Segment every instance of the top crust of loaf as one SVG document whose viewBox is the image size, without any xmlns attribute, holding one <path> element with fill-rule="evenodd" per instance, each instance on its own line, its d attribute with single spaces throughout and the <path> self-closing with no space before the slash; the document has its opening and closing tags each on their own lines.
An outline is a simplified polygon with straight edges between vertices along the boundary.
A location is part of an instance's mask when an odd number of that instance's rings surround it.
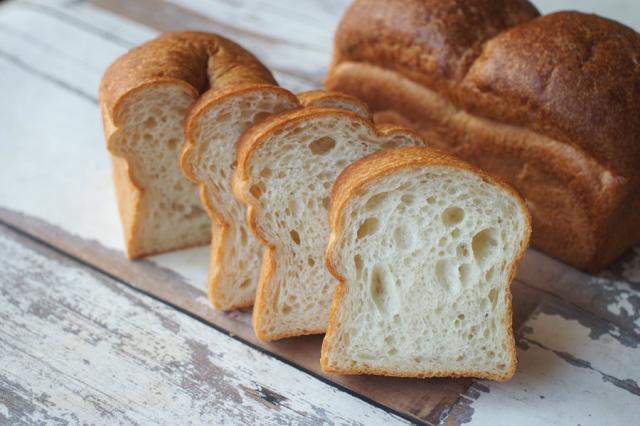
<svg viewBox="0 0 640 426">
<path fill-rule="evenodd" d="M 375 63 L 387 69 L 398 71 L 418 82 L 431 86 L 437 85 L 443 90 L 462 79 L 475 58 L 479 55 L 484 42 L 506 29 L 540 16 L 535 7 L 525 0 L 358 0 L 353 3 L 343 18 L 336 33 L 334 56 L 333 61 L 335 65 L 341 62 L 350 61 Z"/>
<path fill-rule="evenodd" d="M 511 29 L 490 40 L 464 79 L 460 101 L 467 110 L 485 117 L 530 128 L 552 138 L 568 144 L 576 145 L 614 173 L 626 177 L 640 177 L 640 34 L 620 23 L 597 16 L 574 12 L 560 12 L 539 18 Z"/>
<path fill-rule="evenodd" d="M 119 104 L 132 93 L 149 85 L 170 84 L 181 86 L 195 98 L 210 89 L 217 91 L 247 85 L 277 85 L 271 73 L 250 53 L 230 40 L 213 34 L 200 32 L 177 32 L 166 34 L 135 48 L 115 61 L 106 71 L 100 84 L 100 97 L 103 108 L 112 118 L 117 127 L 120 121 L 117 113 Z"/>
<path fill-rule="evenodd" d="M 371 112 L 368 106 L 362 101 L 352 96 L 339 92 L 323 90 L 314 90 L 300 93 L 297 96 L 300 102 L 304 107 L 333 108 L 339 107 L 346 110 L 351 111 L 363 117 L 371 118 Z"/>
<path fill-rule="evenodd" d="M 504 123 L 527 128 L 582 150 L 616 175 L 634 179 L 640 177 L 640 122 L 637 118 L 640 114 L 640 35 L 622 24 L 597 16 L 574 12 L 561 12 L 540 17 L 534 7 L 524 0 L 435 0 L 413 1 L 358 0 L 346 13 L 337 31 L 332 69 L 344 62 L 368 63 L 396 72 L 446 97 L 456 105 L 472 113 Z M 332 71 L 327 81 L 330 88 Z"/>
</svg>

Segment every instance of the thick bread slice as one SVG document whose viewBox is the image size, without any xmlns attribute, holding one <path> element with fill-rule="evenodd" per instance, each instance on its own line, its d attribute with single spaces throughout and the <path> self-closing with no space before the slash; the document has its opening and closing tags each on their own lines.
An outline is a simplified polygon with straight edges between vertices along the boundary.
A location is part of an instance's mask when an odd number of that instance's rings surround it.
<svg viewBox="0 0 640 426">
<path fill-rule="evenodd" d="M 184 177 L 180 169 L 179 156 L 184 140 L 184 122 L 187 112 L 200 95 L 204 93 L 202 104 L 224 92 L 227 98 L 232 98 L 237 89 L 243 93 L 251 86 L 272 87 L 276 84 L 268 70 L 253 56 L 235 43 L 212 34 L 192 32 L 166 34 L 132 50 L 115 61 L 108 69 L 102 79 L 100 89 L 100 100 L 107 146 L 113 157 L 114 178 L 119 207 L 124 229 L 127 254 L 133 258 L 206 243 L 211 239 L 210 222 L 198 199 L 197 188 Z"/>
<path fill-rule="evenodd" d="M 332 105 L 351 110 L 368 112 L 367 107 L 360 101 L 350 96 L 326 91 L 314 91 L 300 94 L 299 98 L 285 89 L 271 85 L 250 85 L 243 88 L 234 88 L 231 92 L 219 91 L 203 96 L 188 114 L 186 123 L 187 143 L 182 156 L 182 166 L 186 175 L 200 186 L 202 200 L 213 221 L 212 230 L 213 237 L 212 241 L 209 276 L 209 296 L 215 308 L 226 310 L 249 306 L 253 304 L 263 250 L 262 246 L 248 229 L 245 206 L 233 197 L 231 189 L 231 178 L 235 170 L 236 156 L 236 144 L 242 133 L 252 125 L 275 113 L 298 108 L 304 105 Z"/>
<path fill-rule="evenodd" d="M 388 146 L 414 146 L 422 143 L 416 134 L 406 128 L 392 127 L 374 127 L 371 121 L 353 113 L 336 109 L 307 108 L 277 115 L 252 128 L 243 135 L 238 147 L 238 166 L 234 180 L 234 194 L 248 205 L 248 220 L 253 230 L 266 246 L 254 309 L 254 325 L 257 336 L 264 341 L 298 335 L 321 333 L 326 329 L 330 303 L 336 283 L 323 266 L 323 253 L 329 234 L 327 215 L 331 185 L 342 169 L 355 159 Z"/>
<path fill-rule="evenodd" d="M 427 148 L 398 148 L 373 154 L 354 163 L 341 174 L 333 188 L 330 213 L 331 235 L 326 254 L 327 267 L 340 282 L 334 297 L 328 330 L 323 343 L 321 363 L 325 371 L 346 374 L 372 374 L 420 377 L 451 376 L 471 376 L 499 380 L 509 379 L 515 371 L 516 361 L 512 324 L 510 284 L 517 265 L 527 248 L 530 232 L 530 217 L 524 202 L 514 190 L 464 162 L 439 151 Z"/>
</svg>

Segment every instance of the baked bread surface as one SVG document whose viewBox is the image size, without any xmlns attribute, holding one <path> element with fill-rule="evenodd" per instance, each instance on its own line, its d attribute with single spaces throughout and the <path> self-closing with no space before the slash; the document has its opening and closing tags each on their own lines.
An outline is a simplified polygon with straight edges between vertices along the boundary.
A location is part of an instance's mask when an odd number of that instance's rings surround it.
<svg viewBox="0 0 640 426">
<path fill-rule="evenodd" d="M 430 148 L 396 148 L 375 153 L 353 163 L 339 176 L 332 190 L 330 215 L 331 235 L 326 253 L 326 266 L 340 282 L 334 296 L 327 333 L 323 342 L 321 363 L 324 371 L 345 374 L 375 374 L 412 377 L 471 376 L 499 380 L 509 379 L 515 371 L 516 357 L 512 327 L 510 284 L 515 275 L 516 268 L 528 245 L 530 230 L 530 217 L 524 201 L 511 187 L 459 159 Z"/>
<path fill-rule="evenodd" d="M 523 194 L 533 212 L 533 245 L 577 267 L 593 271 L 602 269 L 640 239 L 640 216 L 631 213 L 640 207 L 640 123 L 636 118 L 640 112 L 640 35 L 621 24 L 593 15 L 569 11 L 540 17 L 528 2 L 505 0 L 494 2 L 456 0 L 405 2 L 355 1 L 337 30 L 333 64 L 325 81 L 328 88 L 358 96 L 370 105 L 376 121 L 412 125 L 434 144 L 508 180 Z M 398 53 L 398 39 L 408 47 Z M 462 27 L 470 30 L 461 38 Z"/>
<path fill-rule="evenodd" d="M 168 33 L 132 50 L 116 60 L 106 71 L 100 84 L 100 102 L 107 146 L 113 157 L 114 179 L 128 256 L 134 258 L 207 243 L 211 236 L 210 222 L 198 199 L 197 188 L 182 175 L 179 163 L 180 150 L 184 142 L 184 122 L 187 112 L 200 97 L 200 106 L 223 93 L 228 94 L 257 85 L 275 86 L 275 82 L 269 71 L 253 56 L 235 43 L 217 35 L 197 32 Z"/>
</svg>

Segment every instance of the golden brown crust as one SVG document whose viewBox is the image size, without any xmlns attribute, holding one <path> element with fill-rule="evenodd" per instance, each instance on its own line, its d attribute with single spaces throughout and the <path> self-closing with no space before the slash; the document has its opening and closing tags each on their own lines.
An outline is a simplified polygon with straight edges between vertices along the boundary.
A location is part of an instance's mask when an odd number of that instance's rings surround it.
<svg viewBox="0 0 640 426">
<path fill-rule="evenodd" d="M 580 148 L 616 174 L 627 177 L 640 175 L 640 119 L 640 45 L 640 35 L 622 24 L 597 16 L 574 12 L 560 12 L 539 18 L 506 31 L 488 42 L 463 81 L 460 101 L 469 112 L 490 118 L 535 130 L 546 136 Z"/>
<path fill-rule="evenodd" d="M 144 86 L 169 83 L 184 87 L 186 91 L 193 93 L 194 98 L 212 89 L 216 91 L 248 84 L 277 84 L 270 72 L 251 54 L 240 46 L 225 38 L 213 34 L 201 32 L 176 32 L 165 34 L 133 49 L 116 60 L 106 71 L 100 84 L 100 99 L 109 115 L 113 117 L 116 127 L 119 123 L 116 112 L 121 101 L 133 91 Z"/>
<path fill-rule="evenodd" d="M 296 94 L 301 104 L 305 107 L 330 108 L 334 108 L 338 105 L 342 105 L 346 109 L 356 113 L 366 118 L 371 118 L 371 113 L 369 108 L 364 102 L 357 98 L 344 93 L 322 90 L 313 90 Z"/>
<path fill-rule="evenodd" d="M 539 16 L 537 10 L 527 0 L 358 0 L 353 3 L 340 23 L 335 37 L 334 65 L 347 61 L 376 63 L 385 68 L 398 71 L 425 84 L 438 85 L 446 92 L 448 86 L 464 77 L 468 68 L 479 54 L 484 42 L 504 30 Z"/>
<path fill-rule="evenodd" d="M 421 141 L 420 137 L 414 130 L 401 126 L 385 125 L 375 126 L 373 122 L 353 112 L 340 109 L 308 107 L 277 114 L 264 121 L 253 126 L 244 133 L 237 145 L 237 167 L 233 179 L 233 190 L 236 197 L 247 205 L 247 220 L 252 231 L 266 247 L 254 307 L 254 326 L 257 337 L 262 340 L 266 341 L 301 335 L 322 333 L 325 329 L 300 329 L 278 334 L 266 334 L 262 326 L 264 314 L 267 308 L 267 297 L 277 265 L 277 255 L 274 244 L 267 237 L 257 224 L 255 202 L 247 196 L 249 181 L 249 165 L 252 156 L 260 146 L 271 136 L 287 127 L 320 117 L 333 116 L 346 117 L 350 120 L 360 123 L 369 128 L 380 137 L 403 137 Z"/>
<path fill-rule="evenodd" d="M 436 145 L 506 179 L 521 191 L 530 204 L 534 221 L 533 244 L 547 253 L 577 267 L 591 271 L 600 270 L 640 240 L 640 215 L 629 214 L 638 203 L 640 188 L 640 120 L 640 36 L 631 29 L 600 17 L 572 12 L 564 12 L 533 19 L 533 15 L 524 13 L 486 38 L 477 36 L 493 29 L 485 20 L 473 20 L 464 11 L 455 17 L 447 12 L 455 1 L 446 1 L 420 13 L 428 17 L 443 15 L 460 22 L 446 26 L 435 25 L 430 18 L 414 22 L 413 27 L 399 25 L 405 9 L 389 1 L 384 35 L 370 54 L 363 56 L 349 50 L 349 34 L 366 33 L 361 39 L 378 37 L 372 29 L 371 11 L 365 10 L 376 1 L 364 1 L 345 15 L 337 34 L 334 62 L 327 77 L 327 87 L 360 97 L 372 108 L 376 121 L 400 123 L 413 126 Z M 396 50 L 384 40 L 403 36 L 419 45 L 443 39 L 466 46 L 454 36 L 459 23 L 488 28 L 473 29 L 470 34 L 481 42 L 473 52 L 473 60 L 457 74 L 443 75 L 440 70 L 417 67 L 417 72 L 408 69 L 390 53 Z M 420 61 L 427 50 L 421 49 L 406 52 L 405 62 Z M 460 57 L 452 49 L 444 49 L 442 61 L 448 64 Z M 508 2 L 511 8 L 522 6 L 522 2 Z"/>
<path fill-rule="evenodd" d="M 518 266 L 528 246 L 531 229 L 531 217 L 524 201 L 512 187 L 503 181 L 455 157 L 431 148 L 396 148 L 378 152 L 358 160 L 346 168 L 340 175 L 333 186 L 329 219 L 332 231 L 326 252 L 325 261 L 329 271 L 339 282 L 331 308 L 328 328 L 322 346 L 321 364 L 324 371 L 345 374 L 370 374 L 411 377 L 465 377 L 469 376 L 485 378 L 493 380 L 509 380 L 515 372 L 516 353 L 512 325 L 512 308 L 510 287 Z M 508 290 L 505 300 L 507 304 L 506 326 L 511 344 L 509 349 L 512 353 L 513 365 L 503 376 L 478 372 L 464 371 L 452 373 L 446 372 L 402 372 L 369 368 L 345 369 L 332 369 L 328 362 L 328 355 L 335 331 L 339 326 L 338 321 L 342 298 L 347 290 L 346 279 L 337 269 L 333 257 L 343 233 L 344 213 L 347 203 L 379 179 L 401 170 L 431 166 L 443 166 L 470 171 L 490 183 L 509 193 L 520 206 L 525 215 L 526 234 L 517 255 L 508 278 Z"/>
<path fill-rule="evenodd" d="M 201 32 L 178 32 L 165 34 L 130 51 L 116 60 L 106 71 L 101 81 L 99 95 L 107 146 L 112 153 L 118 150 L 113 146 L 119 141 L 118 128 L 122 125 L 119 113 L 126 101 L 140 91 L 153 86 L 170 85 L 179 87 L 195 100 L 202 93 L 202 100 L 231 96 L 234 91 L 254 86 L 277 85 L 272 75 L 255 57 L 238 45 L 220 36 Z M 127 254 L 131 259 L 161 252 L 141 249 L 139 242 L 141 211 L 144 207 L 144 188 L 135 179 L 125 158 L 114 159 L 114 179 L 125 236 Z M 198 245 L 208 242 L 204 239 Z"/>
</svg>

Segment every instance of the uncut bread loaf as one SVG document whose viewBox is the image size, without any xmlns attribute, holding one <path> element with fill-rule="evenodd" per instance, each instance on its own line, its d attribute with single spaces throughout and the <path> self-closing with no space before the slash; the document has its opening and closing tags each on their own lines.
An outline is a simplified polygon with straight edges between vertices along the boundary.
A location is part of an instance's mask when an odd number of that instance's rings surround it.
<svg viewBox="0 0 640 426">
<path fill-rule="evenodd" d="M 640 240 L 640 98 L 640 35 L 628 27 L 601 17 L 575 12 L 562 12 L 540 17 L 536 9 L 525 0 L 355 0 L 336 32 L 334 56 L 325 86 L 357 96 L 369 104 L 377 122 L 411 125 L 433 144 L 507 180 L 522 193 L 532 211 L 534 247 L 581 269 L 596 271 L 606 266 Z"/>
<path fill-rule="evenodd" d="M 209 296 L 215 308 L 225 310 L 251 306 L 254 301 L 263 251 L 263 247 L 250 231 L 246 219 L 246 207 L 234 198 L 231 188 L 231 179 L 235 170 L 236 158 L 236 144 L 241 135 L 252 125 L 275 113 L 310 106 L 334 106 L 368 115 L 368 109 L 364 103 L 350 96 L 321 90 L 302 93 L 298 97 L 286 90 L 271 84 L 253 84 L 233 88 L 229 91 L 219 91 L 203 96 L 189 112 L 186 122 L 186 135 L 187 143 L 182 156 L 182 169 L 191 180 L 199 185 L 203 202 L 212 220 L 212 240 L 208 282 Z"/>
<path fill-rule="evenodd" d="M 345 374 L 374 374 L 411 377 L 470 376 L 499 380 L 509 379 L 515 371 L 516 359 L 512 323 L 510 284 L 519 261 L 527 248 L 530 232 L 530 217 L 525 203 L 513 189 L 461 160 L 430 148 L 397 148 L 376 153 L 354 162 L 338 178 L 332 190 L 330 217 L 331 235 L 326 254 L 327 268 L 340 281 L 334 297 L 327 333 L 323 342 L 321 363 L 324 371 Z"/>
<path fill-rule="evenodd" d="M 330 304 L 336 282 L 323 265 L 323 255 L 329 233 L 327 216 L 331 186 L 338 175 L 350 162 L 367 154 L 390 146 L 412 146 L 422 144 L 421 139 L 409 129 L 393 126 L 377 127 L 367 118 L 350 111 L 322 108 L 306 108 L 276 115 L 251 128 L 242 136 L 238 149 L 238 164 L 234 180 L 234 194 L 248 206 L 248 221 L 254 233 L 266 245 L 253 313 L 256 336 L 265 341 L 299 335 L 321 333 L 326 329 Z"/>
<path fill-rule="evenodd" d="M 180 166 L 180 152 L 184 143 L 184 122 L 188 112 L 194 105 L 197 111 L 206 110 L 211 104 L 241 111 L 249 119 L 260 113 L 260 106 L 242 102 L 257 92 L 266 98 L 264 109 L 271 111 L 282 107 L 278 102 L 292 104 L 297 102 L 296 98 L 277 86 L 271 74 L 255 57 L 238 45 L 217 35 L 197 32 L 179 32 L 166 34 L 130 51 L 115 61 L 104 74 L 100 87 L 100 102 L 107 146 L 112 155 L 115 186 L 125 236 L 127 256 L 134 258 L 207 243 L 211 237 L 210 221 L 198 197 L 197 187 L 183 176 Z M 236 137 L 238 124 L 228 120 L 215 129 L 229 137 Z"/>
</svg>

